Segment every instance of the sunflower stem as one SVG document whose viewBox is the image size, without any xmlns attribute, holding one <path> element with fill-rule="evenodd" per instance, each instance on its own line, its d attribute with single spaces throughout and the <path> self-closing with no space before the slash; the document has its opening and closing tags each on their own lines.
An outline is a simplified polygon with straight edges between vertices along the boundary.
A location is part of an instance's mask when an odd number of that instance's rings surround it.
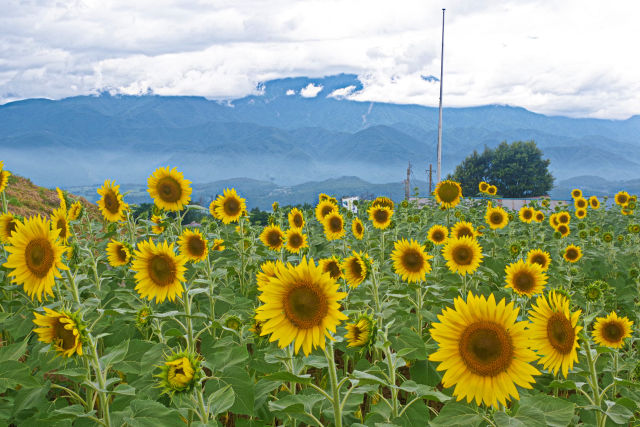
<svg viewBox="0 0 640 427">
<path fill-rule="evenodd" d="M 613 388 L 612 386 L 613 391 L 612 398 L 615 399 L 617 395 L 616 379 L 618 374 L 618 349 L 615 349 L 613 355 L 612 354 L 613 362 L 613 367 L 614 371 L 613 380 Z"/>
<path fill-rule="evenodd" d="M 392 415 L 395 419 L 398 415 L 398 390 L 396 386 L 396 373 L 392 356 L 390 349 L 390 346 L 386 345 L 384 348 L 385 358 L 388 366 L 389 374 L 390 386 L 392 398 Z"/>
<path fill-rule="evenodd" d="M 188 291 L 190 290 L 186 288 L 185 293 L 186 295 L 184 296 L 183 301 L 185 311 L 186 319 L 187 347 L 187 351 L 195 352 L 192 323 L 191 314 L 191 300 Z"/>
<path fill-rule="evenodd" d="M 97 350 L 97 344 L 94 340 L 91 334 L 88 334 L 88 338 L 91 351 L 91 359 L 96 378 L 98 382 L 100 389 L 97 393 L 100 401 L 100 407 L 103 421 L 105 426 L 109 427 L 111 424 L 109 410 L 109 400 L 106 391 L 106 372 L 103 371 L 101 367 Z"/>
<path fill-rule="evenodd" d="M 202 387 L 197 385 L 196 390 L 196 394 L 197 402 L 199 407 L 200 413 L 198 414 L 203 424 L 207 424 L 209 418 L 209 414 L 204 402 Z"/>
<path fill-rule="evenodd" d="M 416 291 L 417 301 L 417 308 L 416 310 L 418 325 L 417 331 L 421 338 L 422 337 L 423 323 L 422 315 L 421 311 L 423 303 L 423 297 L 421 285 L 424 282 L 420 282 Z"/>
<path fill-rule="evenodd" d="M 328 363 L 328 370 L 331 387 L 332 395 L 333 396 L 332 401 L 334 412 L 334 421 L 336 427 L 342 427 L 342 419 L 341 408 L 338 384 L 337 377 L 337 372 L 335 363 L 334 356 L 333 344 L 330 342 L 323 350 Z"/>
<path fill-rule="evenodd" d="M 0 194 L 2 194 L 2 203 L 3 213 L 7 213 L 8 211 L 7 201 L 6 197 L 6 193 L 4 191 Z"/>
<path fill-rule="evenodd" d="M 596 369 L 592 354 L 589 339 L 586 335 L 583 338 L 586 348 L 585 347 L 587 359 L 587 361 L 591 379 L 590 383 L 593 393 L 593 400 L 594 406 L 601 407 L 601 400 Z M 606 421 L 606 415 L 600 412 L 596 412 L 597 426 L 603 426 Z M 585 323 L 585 330 L 587 325 Z"/>
<path fill-rule="evenodd" d="M 79 299 L 79 295 L 77 285 L 74 279 L 69 270 L 64 270 L 67 281 L 68 282 L 72 292 L 74 300 L 79 307 L 81 303 Z"/>
</svg>

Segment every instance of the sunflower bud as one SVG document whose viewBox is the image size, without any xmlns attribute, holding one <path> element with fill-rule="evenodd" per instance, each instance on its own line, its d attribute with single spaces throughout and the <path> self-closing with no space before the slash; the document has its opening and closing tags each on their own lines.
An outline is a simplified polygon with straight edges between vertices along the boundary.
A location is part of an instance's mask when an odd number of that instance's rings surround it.
<svg viewBox="0 0 640 427">
<path fill-rule="evenodd" d="M 608 232 L 605 232 L 602 236 L 602 240 L 606 242 L 611 242 L 613 241 L 613 237 L 612 233 Z"/>
<path fill-rule="evenodd" d="M 588 232 L 585 230 L 581 230 L 578 235 L 582 239 L 586 239 L 588 236 Z"/>
<path fill-rule="evenodd" d="M 201 365 L 202 360 L 200 355 L 185 350 L 165 356 L 164 364 L 159 366 L 161 372 L 155 376 L 159 381 L 159 385 L 163 390 L 163 394 L 168 394 L 172 396 L 176 393 L 188 392 L 192 390 L 195 384 L 202 378 Z"/>
<path fill-rule="evenodd" d="M 234 315 L 229 315 L 225 320 L 225 327 L 229 329 L 237 331 L 241 329 L 242 323 L 241 319 Z"/>
<path fill-rule="evenodd" d="M 580 222 L 579 224 L 578 222 L 578 229 L 581 230 L 585 229 L 586 225 L 584 222 Z"/>
<path fill-rule="evenodd" d="M 146 306 L 141 307 L 136 314 L 136 323 L 135 321 L 136 326 L 139 330 L 143 330 L 150 326 L 151 316 L 153 312 L 150 306 L 144 305 Z"/>
</svg>

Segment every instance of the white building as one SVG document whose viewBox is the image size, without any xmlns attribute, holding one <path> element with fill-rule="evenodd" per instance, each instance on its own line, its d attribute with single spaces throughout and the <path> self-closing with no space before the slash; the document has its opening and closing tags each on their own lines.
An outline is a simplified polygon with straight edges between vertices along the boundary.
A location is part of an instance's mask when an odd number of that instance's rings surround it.
<svg viewBox="0 0 640 427">
<path fill-rule="evenodd" d="M 342 205 L 345 208 L 349 210 L 353 213 L 357 213 L 358 211 L 356 204 L 356 203 L 353 202 L 359 201 L 359 197 L 355 196 L 351 197 L 344 197 L 341 199 Z"/>
</svg>

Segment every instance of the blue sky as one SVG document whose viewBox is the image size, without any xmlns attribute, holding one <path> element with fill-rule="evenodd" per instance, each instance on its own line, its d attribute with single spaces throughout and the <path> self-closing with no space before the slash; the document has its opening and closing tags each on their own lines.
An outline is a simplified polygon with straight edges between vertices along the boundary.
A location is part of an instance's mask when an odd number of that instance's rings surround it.
<svg viewBox="0 0 640 427">
<path fill-rule="evenodd" d="M 317 77 L 343 72 L 358 73 L 365 89 L 349 96 L 355 99 L 437 106 L 439 83 L 426 81 L 420 76 L 439 75 L 441 8 L 446 7 L 444 102 L 446 106 L 468 106 L 494 103 L 516 105 L 544 114 L 623 119 L 640 112 L 640 56 L 636 54 L 640 37 L 640 2 L 635 0 L 607 1 L 434 1 L 429 0 L 383 1 L 323 0 L 319 1 L 246 0 L 0 0 L 0 103 L 32 97 L 56 98 L 107 91 L 134 94 L 150 92 L 166 95 L 199 95 L 214 99 L 236 98 L 254 92 L 258 82 L 280 77 L 297 76 Z"/>
</svg>

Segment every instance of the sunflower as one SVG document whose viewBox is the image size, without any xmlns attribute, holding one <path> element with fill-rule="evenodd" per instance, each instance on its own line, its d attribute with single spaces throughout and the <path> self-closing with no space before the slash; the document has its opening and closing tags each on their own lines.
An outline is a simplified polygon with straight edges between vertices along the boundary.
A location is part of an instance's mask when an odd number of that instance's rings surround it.
<svg viewBox="0 0 640 427">
<path fill-rule="evenodd" d="M 588 201 L 582 197 L 581 197 L 574 199 L 574 207 L 577 209 L 586 209 L 588 205 Z"/>
<path fill-rule="evenodd" d="M 531 297 L 542 292 L 548 279 L 547 275 L 543 271 L 542 267 L 536 263 L 525 263 L 522 259 L 509 265 L 505 268 L 507 288 L 512 288 L 517 294 Z"/>
<path fill-rule="evenodd" d="M 191 181 L 184 179 L 183 172 L 178 172 L 176 166 L 171 170 L 168 166 L 164 168 L 157 168 L 147 180 L 148 186 L 148 192 L 157 207 L 169 211 L 181 211 L 185 206 L 189 204 L 192 191 L 190 185 Z"/>
<path fill-rule="evenodd" d="M 359 286 L 369 275 L 369 260 L 368 255 L 358 252 L 353 251 L 353 255 L 343 260 L 341 267 L 344 272 L 344 276 L 347 283 L 350 287 L 355 288 Z"/>
<path fill-rule="evenodd" d="M 578 335 L 582 328 L 578 323 L 581 309 L 571 313 L 569 305 L 569 300 L 561 294 L 552 291 L 545 297 L 544 295 L 537 298 L 529 314 L 530 323 L 528 327 L 531 334 L 531 348 L 536 351 L 540 359 L 538 363 L 542 364 L 544 368 L 552 371 L 555 376 L 560 370 L 566 378 L 575 361 L 577 362 Z"/>
<path fill-rule="evenodd" d="M 170 301 L 174 301 L 176 296 L 181 296 L 184 290 L 183 286 L 186 258 L 181 255 L 176 255 L 174 251 L 174 244 L 169 245 L 166 241 L 157 245 L 151 239 L 139 243 L 135 251 L 131 269 L 136 272 L 135 277 L 137 283 L 135 288 L 143 298 L 154 299 L 156 303 L 162 303 L 167 297 Z"/>
<path fill-rule="evenodd" d="M 324 193 L 320 193 L 319 196 L 319 202 L 325 201 L 329 201 L 334 204 L 337 205 L 337 199 Z"/>
<path fill-rule="evenodd" d="M 425 246 L 420 244 L 413 239 L 409 241 L 404 238 L 394 243 L 394 249 L 391 254 L 391 258 L 394 262 L 394 271 L 404 280 L 408 282 L 416 282 L 425 280 L 426 273 L 431 272 L 431 266 L 428 261 L 433 257 L 425 253 Z"/>
<path fill-rule="evenodd" d="M 574 189 L 571 191 L 571 195 L 573 199 L 577 199 L 582 197 L 582 191 L 579 189 Z"/>
<path fill-rule="evenodd" d="M 497 194 L 497 187 L 494 185 L 490 185 L 487 190 L 487 194 L 494 196 Z"/>
<path fill-rule="evenodd" d="M 70 234 L 67 212 L 63 208 L 58 208 L 53 211 L 51 218 L 51 228 L 59 230 L 58 237 L 62 243 L 67 244 Z"/>
<path fill-rule="evenodd" d="M 445 180 L 438 183 L 434 191 L 434 195 L 436 200 L 440 205 L 441 207 L 448 208 L 453 208 L 459 203 L 462 196 L 462 189 L 459 183 L 454 181 L 449 180 Z"/>
<path fill-rule="evenodd" d="M 456 272 L 463 276 L 474 273 L 479 266 L 483 258 L 482 249 L 475 239 L 466 236 L 461 238 L 448 238 L 442 250 L 442 251 L 448 267 L 452 272 Z"/>
<path fill-rule="evenodd" d="M 79 201 L 77 201 L 73 203 L 69 209 L 68 214 L 68 218 L 70 221 L 74 221 L 79 219 L 82 215 L 84 210 L 82 203 Z"/>
<path fill-rule="evenodd" d="M 430 331 L 431 337 L 438 343 L 439 349 L 428 357 L 430 361 L 440 362 L 436 370 L 445 371 L 442 380 L 443 386 L 447 388 L 456 385 L 453 394 L 459 400 L 466 398 L 468 404 L 475 399 L 477 405 L 485 404 L 497 407 L 499 402 L 506 407 L 506 400 L 520 399 L 515 385 L 530 389 L 535 381 L 533 376 L 541 373 L 529 363 L 536 359 L 535 353 L 529 349 L 529 338 L 525 321 L 517 322 L 518 311 L 513 302 L 507 304 L 503 298 L 497 305 L 493 293 L 486 300 L 484 296 L 474 296 L 470 291 L 466 302 L 459 296 L 454 301 L 454 308 L 445 308 Z"/>
<path fill-rule="evenodd" d="M 449 230 L 445 227 L 441 225 L 436 224 L 431 227 L 427 233 L 427 237 L 433 244 L 438 245 L 443 244 L 447 239 L 449 234 Z"/>
<path fill-rule="evenodd" d="M 335 212 L 339 211 L 338 206 L 329 200 L 324 200 L 319 202 L 315 209 L 315 213 L 317 220 L 321 223 L 327 215 L 335 211 Z"/>
<path fill-rule="evenodd" d="M 566 224 L 566 225 L 570 224 L 571 218 L 571 214 L 570 216 L 569 212 L 563 211 L 561 212 L 559 212 L 557 216 L 557 221 L 559 225 L 562 224 Z"/>
<path fill-rule="evenodd" d="M 459 238 L 464 236 L 468 236 L 474 238 L 475 238 L 477 234 L 475 229 L 472 224 L 472 223 L 464 221 L 460 221 L 453 225 L 451 229 L 451 233 L 450 233 L 452 237 Z"/>
<path fill-rule="evenodd" d="M 210 204 L 210 211 L 213 216 L 221 220 L 224 224 L 228 224 L 232 222 L 237 222 L 246 210 L 246 206 L 245 199 L 238 196 L 235 189 L 226 189 L 223 191 L 223 195 L 218 195 L 217 199 Z"/>
<path fill-rule="evenodd" d="M 556 229 L 556 231 L 560 233 L 561 237 L 563 237 L 563 238 L 569 235 L 570 233 L 570 227 L 566 224 L 559 224 Z"/>
<path fill-rule="evenodd" d="M 323 221 L 324 231 L 326 238 L 330 241 L 340 239 L 346 234 L 346 230 L 344 227 L 344 220 L 342 216 L 337 211 L 333 211 L 324 217 Z"/>
<path fill-rule="evenodd" d="M 265 227 L 259 237 L 265 246 L 271 250 L 275 251 L 279 251 L 283 245 L 284 233 L 278 225 L 270 225 Z"/>
<path fill-rule="evenodd" d="M 160 366 L 161 373 L 153 375 L 161 381 L 159 385 L 163 390 L 163 394 L 168 394 L 172 396 L 176 393 L 188 392 L 192 390 L 202 377 L 201 368 L 202 357 L 197 353 L 185 350 L 165 356 L 164 364 Z"/>
<path fill-rule="evenodd" d="M 362 240 L 364 236 L 364 226 L 360 218 L 355 218 L 352 222 L 352 232 L 354 237 L 358 240 Z"/>
<path fill-rule="evenodd" d="M 588 199 L 589 203 L 589 206 L 593 209 L 599 209 L 600 205 L 600 203 L 597 197 L 596 196 L 592 196 Z"/>
<path fill-rule="evenodd" d="M 481 181 L 478 186 L 479 190 L 481 193 L 485 193 L 488 191 L 489 185 L 487 182 Z"/>
<path fill-rule="evenodd" d="M 614 196 L 615 203 L 621 206 L 624 206 L 628 204 L 630 197 L 628 193 L 624 191 L 620 191 Z"/>
<path fill-rule="evenodd" d="M 258 298 L 265 304 L 256 309 L 255 320 L 264 322 L 261 335 L 271 334 L 270 341 L 278 341 L 279 347 L 283 348 L 295 341 L 294 348 L 296 355 L 301 347 L 305 355 L 309 355 L 313 349 L 319 347 L 324 349 L 326 337 L 333 339 L 329 332 L 335 333 L 338 325 L 347 318 L 340 310 L 340 301 L 346 297 L 346 293 L 338 292 L 339 284 L 327 273 L 323 273 L 321 269 L 310 259 L 303 258 L 297 267 L 290 264 L 276 268 L 276 276 L 270 280 L 269 286 L 264 289 Z"/>
<path fill-rule="evenodd" d="M 374 320 L 370 315 L 363 314 L 353 323 L 347 324 L 345 327 L 347 331 L 345 338 L 348 344 L 347 347 L 365 347 L 374 341 L 375 337 L 376 327 Z"/>
<path fill-rule="evenodd" d="M 108 243 L 106 250 L 109 263 L 112 267 L 116 267 L 125 265 L 129 263 L 131 256 L 130 250 L 124 243 L 111 239 L 111 242 Z"/>
<path fill-rule="evenodd" d="M 305 223 L 303 215 L 301 211 L 297 208 L 293 208 L 288 214 L 288 220 L 290 229 L 291 228 L 297 228 L 301 229 L 304 227 Z"/>
<path fill-rule="evenodd" d="M 23 223 L 17 221 L 15 230 L 9 239 L 9 245 L 4 248 L 9 254 L 6 262 L 3 266 L 13 270 L 7 275 L 13 277 L 12 282 L 24 286 L 25 291 L 33 299 L 35 295 L 41 302 L 43 294 L 54 296 L 52 289 L 54 285 L 55 277 L 61 278 L 60 270 L 68 270 L 67 266 L 62 263 L 62 255 L 66 251 L 66 247 L 59 244 L 58 238 L 59 230 L 51 228 L 50 222 L 38 216 L 29 218 Z"/>
<path fill-rule="evenodd" d="M 621 210 L 621 214 L 627 216 L 632 215 L 634 211 L 630 209 L 626 208 L 622 208 Z"/>
<path fill-rule="evenodd" d="M 568 245 L 565 249 L 563 255 L 563 259 L 564 257 L 565 261 L 573 263 L 578 261 L 582 256 L 582 252 L 580 247 L 578 246 L 572 245 Z"/>
<path fill-rule="evenodd" d="M 612 348 L 621 348 L 624 344 L 623 340 L 631 336 L 632 330 L 631 328 L 634 322 L 625 317 L 620 318 L 613 310 L 607 317 L 597 317 L 592 334 L 595 342 L 600 345 Z"/>
<path fill-rule="evenodd" d="M 368 210 L 369 218 L 372 222 L 374 227 L 378 229 L 384 230 L 390 225 L 393 212 L 389 207 L 385 206 L 370 206 Z"/>
<path fill-rule="evenodd" d="M 372 203 L 371 205 L 374 206 L 388 207 L 389 209 L 393 211 L 394 209 L 394 202 L 390 199 L 386 197 L 377 197 Z"/>
<path fill-rule="evenodd" d="M 116 222 L 125 220 L 125 216 L 124 212 L 128 209 L 128 205 L 123 200 L 122 196 L 119 192 L 119 185 L 115 185 L 115 181 L 105 180 L 103 186 L 96 191 L 102 198 L 96 202 L 104 218 L 110 222 Z"/>
<path fill-rule="evenodd" d="M 559 225 L 558 218 L 558 213 L 554 213 L 550 215 L 549 220 L 549 225 L 555 230 L 558 226 Z"/>
<path fill-rule="evenodd" d="M 4 170 L 0 170 L 0 193 L 4 192 L 8 183 L 11 173 L 8 171 Z"/>
<path fill-rule="evenodd" d="M 535 222 L 540 223 L 543 221 L 544 221 L 545 216 L 543 212 L 539 211 L 536 210 L 534 213 L 534 217 L 533 217 Z"/>
<path fill-rule="evenodd" d="M 198 230 L 193 230 L 185 229 L 178 240 L 178 244 L 180 249 L 180 254 L 190 261 L 195 262 L 201 261 L 207 258 L 208 254 L 208 242 Z"/>
<path fill-rule="evenodd" d="M 211 250 L 214 251 L 223 251 L 225 250 L 224 241 L 223 239 L 214 239 Z"/>
<path fill-rule="evenodd" d="M 502 229 L 507 225 L 509 221 L 507 212 L 501 207 L 492 207 L 487 209 L 485 216 L 485 220 L 491 229 Z"/>
<path fill-rule="evenodd" d="M 260 271 L 256 274 L 256 278 L 257 286 L 258 290 L 263 291 L 264 289 L 269 283 L 271 279 L 276 277 L 275 270 L 276 272 L 276 266 L 280 266 L 284 264 L 280 260 L 274 261 L 266 261 L 260 265 Z"/>
<path fill-rule="evenodd" d="M 527 223 L 531 223 L 533 221 L 535 212 L 533 208 L 525 206 L 523 206 L 519 211 L 519 219 L 523 222 Z"/>
<path fill-rule="evenodd" d="M 343 277 L 340 260 L 335 256 L 330 257 L 332 258 L 327 258 L 319 260 L 319 267 L 322 269 L 323 273 L 328 272 L 333 279 L 337 280 Z"/>
<path fill-rule="evenodd" d="M 75 354 L 82 356 L 83 352 L 82 344 L 84 339 L 83 334 L 83 326 L 76 314 L 72 314 L 63 310 L 59 312 L 44 307 L 45 315 L 34 312 L 35 318 L 33 321 L 38 327 L 33 330 L 38 336 L 38 341 L 46 343 L 50 343 L 60 356 L 67 357 L 71 357 Z"/>
<path fill-rule="evenodd" d="M 587 210 L 582 208 L 580 208 L 575 210 L 575 214 L 576 218 L 581 219 L 585 218 L 587 215 Z"/>
<path fill-rule="evenodd" d="M 530 264 L 536 263 L 540 266 L 542 271 L 547 271 L 549 268 L 551 262 L 551 258 L 549 253 L 538 249 L 532 249 L 527 254 L 526 262 Z"/>
<path fill-rule="evenodd" d="M 302 248 L 308 247 L 307 239 L 307 235 L 302 233 L 302 230 L 297 228 L 291 228 L 287 230 L 284 236 L 285 246 L 286 250 L 292 253 L 299 253 Z"/>
<path fill-rule="evenodd" d="M 9 239 L 14 231 L 16 230 L 17 224 L 20 221 L 9 212 L 0 215 L 0 241 L 3 243 L 9 243 Z"/>
<path fill-rule="evenodd" d="M 160 234 L 164 232 L 165 228 L 163 224 L 164 220 L 161 216 L 156 215 L 152 215 L 151 220 L 154 224 L 151 228 L 152 228 L 152 232 L 155 234 Z"/>
</svg>

